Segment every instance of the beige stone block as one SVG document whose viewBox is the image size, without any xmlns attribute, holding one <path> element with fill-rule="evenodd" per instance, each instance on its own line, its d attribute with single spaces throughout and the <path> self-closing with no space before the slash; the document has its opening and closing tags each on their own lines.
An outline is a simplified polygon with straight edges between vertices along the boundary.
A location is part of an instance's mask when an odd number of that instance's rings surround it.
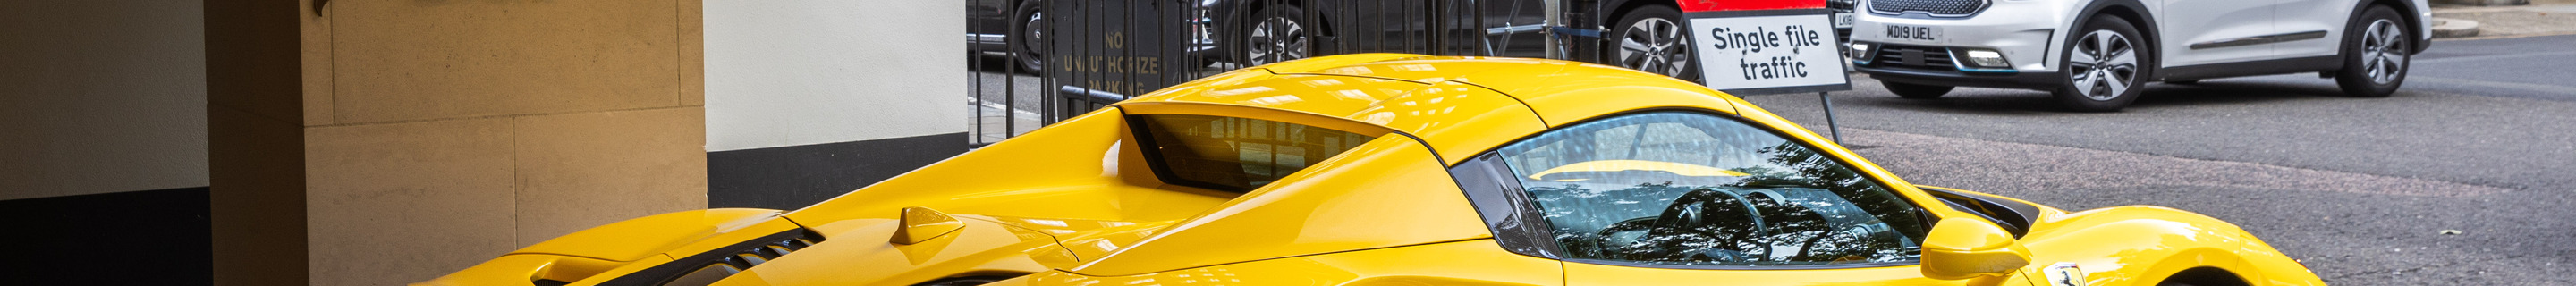
<svg viewBox="0 0 2576 286">
<path fill-rule="evenodd" d="M 301 19 L 300 39 L 301 55 L 302 103 L 301 108 L 303 123 L 308 126 L 331 125 L 335 123 L 332 98 L 333 52 L 332 48 L 330 18 L 321 16 L 328 12 L 329 6 L 317 7 L 313 5 L 315 1 L 328 1 L 324 0 L 298 0 L 301 13 L 295 17 Z"/>
<path fill-rule="evenodd" d="M 515 118 L 518 137 L 517 175 L 518 245 L 523 246 L 584 229 L 631 218 L 706 207 L 706 186 L 703 107 L 676 108 L 526 116 Z"/>
<path fill-rule="evenodd" d="M 425 280 L 479 263 L 515 249 L 512 130 L 508 119 L 471 119 L 307 128 L 305 143 L 308 188 L 306 192 L 310 271 L 313 285 L 397 285 Z"/>
<path fill-rule="evenodd" d="M 334 52 L 334 111 L 341 124 L 502 115 L 614 110 L 678 106 L 678 42 L 674 0 L 565 0 L 553 1 L 330 1 Z"/>
<path fill-rule="evenodd" d="M 705 71 L 703 31 L 703 0 L 677 0 L 679 38 L 680 76 L 680 105 L 689 106 L 703 106 L 705 93 Z"/>
</svg>

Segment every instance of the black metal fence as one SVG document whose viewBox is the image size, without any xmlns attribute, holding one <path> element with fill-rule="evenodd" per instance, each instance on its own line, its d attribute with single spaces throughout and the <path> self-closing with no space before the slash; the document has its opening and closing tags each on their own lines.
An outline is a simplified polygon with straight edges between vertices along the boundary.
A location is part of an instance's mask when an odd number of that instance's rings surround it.
<svg viewBox="0 0 2576 286">
<path fill-rule="evenodd" d="M 1251 66 L 1322 55 L 1381 52 L 1567 59 L 1649 69 L 1652 64 L 1624 59 L 1615 50 L 1620 41 L 1603 37 L 1604 24 L 1634 15 L 1669 18 L 1677 24 L 1679 14 L 1636 13 L 1637 7 L 1605 7 L 1612 4 L 1594 0 L 968 0 L 968 33 L 975 145 L 991 143 L 1137 95 L 1213 74 Z M 1674 76 L 1686 69 L 1666 63 Z"/>
</svg>

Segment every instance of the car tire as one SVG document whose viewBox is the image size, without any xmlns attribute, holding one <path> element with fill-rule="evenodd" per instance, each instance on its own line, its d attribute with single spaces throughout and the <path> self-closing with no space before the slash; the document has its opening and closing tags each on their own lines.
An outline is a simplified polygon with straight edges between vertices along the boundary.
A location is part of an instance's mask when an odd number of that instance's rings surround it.
<svg viewBox="0 0 2576 286">
<path fill-rule="evenodd" d="M 1048 43 L 1044 39 L 1043 35 L 1046 30 L 1046 21 L 1042 10 L 1044 1 L 1026 1 L 1017 8 L 1019 14 L 1014 16 L 1007 43 L 1011 52 L 1015 55 L 1012 60 L 1022 72 L 1043 75 L 1046 67 L 1044 51 Z"/>
<path fill-rule="evenodd" d="M 1657 5 L 1649 5 L 1631 9 L 1617 16 L 1617 20 L 1607 36 L 1602 58 L 1611 65 L 1688 80 L 1699 79 L 1698 63 L 1691 58 L 1689 37 L 1680 12 L 1677 8 Z"/>
<path fill-rule="evenodd" d="M 2407 32 L 2409 25 L 2392 9 L 2385 6 L 2372 5 L 2348 26 L 2345 33 L 2344 67 L 2334 73 L 2337 83 L 2346 95 L 2356 97 L 2386 97 L 2392 95 L 2403 83 L 2411 58 L 2413 39 Z"/>
<path fill-rule="evenodd" d="M 2052 93 L 2063 107 L 2076 111 L 2097 112 L 2118 111 L 2135 101 L 2142 92 L 2141 85 L 2146 82 L 2150 67 L 2155 66 L 2151 45 L 2136 40 L 2145 39 L 2133 25 L 2115 15 L 2096 15 L 2066 42 L 2062 50 L 2064 56 L 2058 73 L 2067 81 Z"/>
<path fill-rule="evenodd" d="M 1250 20 L 1243 25 L 1237 41 L 1231 41 L 1236 60 L 1248 66 L 1255 66 L 1306 58 L 1312 55 L 1313 48 L 1309 44 L 1310 36 L 1318 26 L 1308 23 L 1307 14 L 1301 7 L 1289 5 L 1273 5 L 1251 13 Z"/>
<path fill-rule="evenodd" d="M 1887 81 L 1881 81 L 1882 86 L 1888 91 L 1897 95 L 1901 98 L 1908 99 L 1936 99 L 1945 95 L 1956 87 L 1950 86 L 1915 84 Z"/>
</svg>

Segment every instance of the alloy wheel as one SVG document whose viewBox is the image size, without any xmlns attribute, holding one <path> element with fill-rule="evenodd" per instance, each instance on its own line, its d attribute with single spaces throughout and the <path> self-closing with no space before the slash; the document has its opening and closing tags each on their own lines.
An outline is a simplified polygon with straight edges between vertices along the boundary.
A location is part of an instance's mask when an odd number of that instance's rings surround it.
<svg viewBox="0 0 2576 286">
<path fill-rule="evenodd" d="M 2138 56 L 2133 42 L 2118 32 L 2107 30 L 2095 30 L 2084 35 L 2077 41 L 2068 61 L 2070 82 L 2074 84 L 2074 90 L 2086 98 L 2098 101 L 2111 101 L 2135 86 L 2138 73 Z"/>
<path fill-rule="evenodd" d="M 1258 22 L 1250 31 L 1248 43 L 1249 47 L 1246 56 L 1252 66 L 1305 58 L 1308 52 L 1305 39 L 1306 31 L 1300 22 L 1286 16 L 1277 16 Z"/>
<path fill-rule="evenodd" d="M 2379 19 L 2369 25 L 2363 37 L 2364 58 L 2362 63 L 2370 80 L 2376 84 L 2387 84 L 2397 80 L 2407 61 L 2407 39 L 2403 34 L 2404 30 L 2393 20 Z"/>
<path fill-rule="evenodd" d="M 1044 52 L 1048 45 L 1044 38 L 1047 27 L 1043 11 L 1031 11 L 1020 26 L 1020 34 L 1009 40 L 1016 43 L 1014 49 L 1016 60 L 1020 63 L 1018 68 L 1023 72 L 1042 73 L 1045 66 L 1045 57 Z"/>
<path fill-rule="evenodd" d="M 1630 26 L 1622 34 L 1618 61 L 1622 66 L 1637 70 L 1679 78 L 1684 76 L 1688 57 L 1681 26 L 1671 20 L 1660 18 L 1645 18 Z"/>
</svg>

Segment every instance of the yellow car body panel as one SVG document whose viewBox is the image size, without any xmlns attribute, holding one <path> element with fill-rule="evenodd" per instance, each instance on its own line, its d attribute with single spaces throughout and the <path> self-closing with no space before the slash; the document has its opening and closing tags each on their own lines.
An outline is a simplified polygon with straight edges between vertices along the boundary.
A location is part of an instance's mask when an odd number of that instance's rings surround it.
<svg viewBox="0 0 2576 286">
<path fill-rule="evenodd" d="M 1562 285 L 1558 261 L 1512 254 L 1499 248 L 1489 240 L 1472 240 L 1406 247 L 1366 250 L 1266 260 L 1132 275 L 1110 276 L 1091 276 L 1058 271 L 1043 272 L 990 284 L 996 286 L 1049 285 L 1439 285 Z"/>
<path fill-rule="evenodd" d="M 788 219 L 807 224 L 821 224 L 850 219 L 893 219 L 903 207 L 921 206 L 953 214 L 1118 221 L 1168 221 L 1194 217 L 1204 210 L 1232 199 L 1236 195 L 1161 184 L 1141 162 L 1142 158 L 1127 132 L 1126 120 L 1114 109 L 1106 109 L 1077 117 L 955 157 L 785 215 Z"/>
<path fill-rule="evenodd" d="M 583 257 L 618 262 L 631 261 L 702 240 L 709 236 L 742 228 L 776 216 L 781 212 L 775 210 L 735 208 L 680 212 L 644 217 L 601 226 L 536 244 L 514 251 L 509 254 L 548 254 Z"/>
<path fill-rule="evenodd" d="M 1418 78 L 1423 75 L 1457 72 L 1433 68 L 1385 67 L 1386 63 L 1372 63 L 1364 66 L 1335 68 L 1309 73 L 1263 75 L 1242 72 L 1214 77 L 1209 86 L 1188 86 L 1154 92 L 1115 105 L 1128 114 L 1166 113 L 1220 115 L 1293 122 L 1376 135 L 1382 131 L 1394 131 L 1421 138 L 1450 163 L 1547 127 L 1544 122 L 1517 99 L 1484 87 L 1440 78 Z M 1300 113 L 1339 118 L 1364 124 L 1360 127 L 1332 120 L 1287 120 L 1258 116 L 1266 111 Z M 1353 69 L 1413 71 L 1417 74 L 1392 75 L 1349 71 Z M 1534 60 L 1516 60 L 1507 66 L 1479 68 L 1512 68 L 1531 65 L 1516 62 L 1549 62 Z M 1396 61 L 1402 65 L 1441 66 L 1417 61 Z M 1466 64 L 1492 64 L 1490 61 L 1451 61 Z M 1254 109 L 1228 108 L 1208 105 L 1244 106 Z"/>
<path fill-rule="evenodd" d="M 1317 172 L 1300 172 L 1244 196 L 1248 198 L 1219 206 L 1206 215 L 1174 225 L 1156 235 L 1067 271 L 1089 275 L 1120 276 L 1166 271 L 1195 266 L 1221 264 L 1314 254 L 1487 238 L 1491 235 L 1452 181 L 1422 178 L 1447 178 L 1447 170 L 1413 139 L 1398 136 L 1386 136 L 1369 142 L 1350 151 L 1352 155 L 1327 160 L 1312 167 Z"/>
<path fill-rule="evenodd" d="M 891 236 L 899 226 L 894 221 L 864 219 L 818 231 L 829 237 L 844 237 L 854 241 L 828 241 L 764 263 L 727 279 L 732 280 L 753 277 L 757 281 L 727 281 L 742 285 L 899 285 L 953 276 L 963 273 L 1032 273 L 1050 269 L 1046 262 L 1067 263 L 1070 259 L 1065 250 L 1056 246 L 1053 237 L 988 221 L 967 218 L 964 228 L 917 244 L 899 245 L 871 239 Z"/>
<path fill-rule="evenodd" d="M 583 257 L 542 254 L 508 254 L 448 275 L 415 284 L 422 285 L 456 286 L 469 285 L 510 285 L 525 284 L 535 279 L 548 279 L 560 281 L 570 281 L 593 276 L 633 262 L 642 262 L 646 265 L 669 261 L 655 254 L 628 261 L 609 261 Z"/>
<path fill-rule="evenodd" d="M 511 283 L 527 283 L 535 279 L 573 281 L 615 271 L 611 269 L 629 265 L 648 266 L 671 260 L 664 253 L 675 250 L 688 251 L 687 247 L 730 234 L 746 232 L 765 234 L 794 227 L 776 218 L 780 211 L 759 209 L 710 209 L 679 212 L 643 217 L 595 227 L 529 246 L 459 272 L 421 283 L 425 285 L 507 285 Z"/>
<path fill-rule="evenodd" d="M 2069 213 L 2043 215 L 2022 242 L 2032 250 L 2035 260 L 2072 262 L 2085 265 L 2090 285 L 2155 285 L 2159 280 L 2193 268 L 2209 267 L 2225 270 L 2254 285 L 2326 285 L 2306 268 L 2232 225 L 2216 219 L 2180 210 L 2149 206 L 2124 206 Z"/>
<path fill-rule="evenodd" d="M 2152 285 L 2174 276 L 2215 272 L 2256 285 L 2323 285 L 2309 270 L 2235 226 L 2198 214 L 2157 207 L 2120 207 L 2073 212 L 1989 194 L 1913 185 L 1835 143 L 1736 97 L 1678 80 L 1614 67 L 1550 60 L 1357 54 L 1285 62 L 1233 71 L 1157 91 L 964 154 L 797 211 L 709 210 L 640 218 L 567 235 L 425 283 L 431 285 L 528 285 L 540 279 L 598 286 L 621 277 L 670 274 L 671 266 L 701 267 L 701 258 L 801 230 L 828 239 L 725 277 L 712 285 L 907 285 L 935 281 L 990 281 L 997 285 L 1648 285 L 1722 282 L 1751 285 L 2047 285 L 2061 262 L 2081 266 L 2083 285 Z M 1955 207 L 1932 192 L 1995 198 L 1996 203 L 2031 206 L 2025 233 L 2005 243 L 1992 225 L 1973 235 L 1931 235 L 1962 248 L 1988 248 L 2027 264 L 1957 268 L 1958 259 L 1934 264 L 1874 264 L 1861 267 L 1678 267 L 1539 257 L 1505 250 L 1450 172 L 1453 165 L 1551 129 L 1622 114 L 1678 109 L 1736 117 L 1837 160 L 1945 223 L 1986 223 L 1997 206 Z M 1169 184 L 1157 176 L 1129 118 L 1167 114 L 1233 117 L 1285 122 L 1375 137 L 1364 144 L 1251 190 L 1232 192 Z M 905 208 L 953 215 L 938 224 L 912 225 L 926 232 L 895 239 Z M 1606 162 L 1589 168 L 1726 173 L 1687 166 Z M 1934 269 L 1984 269 L 1973 275 L 1925 274 Z M 1977 277 L 1951 281 L 1925 277 Z"/>
<path fill-rule="evenodd" d="M 1482 82 L 1502 83 L 1523 82 L 1518 76 L 1552 74 L 1578 63 L 1537 59 L 1518 58 L 1414 56 L 1311 70 L 1301 72 L 1273 71 L 1284 74 L 1317 74 L 1351 76 L 1391 79 L 1425 83 L 1450 82 L 1477 83 Z M 1497 88 L 1498 91 L 1513 91 L 1505 88 Z"/>
<path fill-rule="evenodd" d="M 1537 84 L 1518 81 L 1511 83 L 1477 83 L 1485 85 L 1530 84 L 1527 91 L 1511 94 L 1526 103 L 1555 128 L 1606 115 L 1642 110 L 1661 109 L 1697 110 L 1734 115 L 1740 109 L 1723 94 L 1689 82 L 1669 78 L 1637 77 L 1635 71 L 1614 67 L 1587 64 L 1571 66 Z"/>
</svg>

